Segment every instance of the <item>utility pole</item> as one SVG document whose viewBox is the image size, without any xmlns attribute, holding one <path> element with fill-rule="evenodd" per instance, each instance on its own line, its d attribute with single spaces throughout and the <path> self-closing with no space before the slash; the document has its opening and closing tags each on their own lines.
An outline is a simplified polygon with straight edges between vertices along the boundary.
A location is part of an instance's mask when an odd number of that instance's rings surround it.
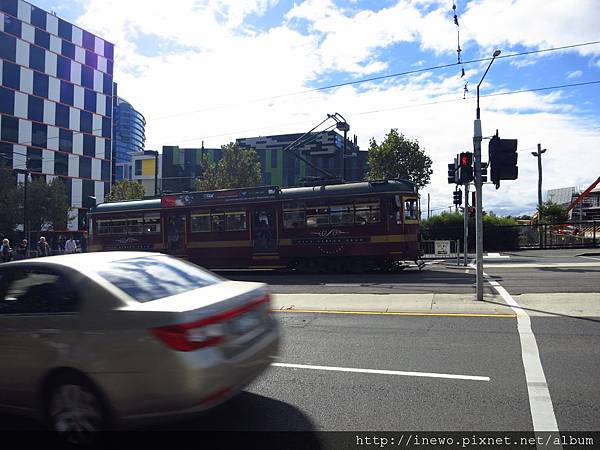
<svg viewBox="0 0 600 450">
<path fill-rule="evenodd" d="M 540 211 L 542 206 L 542 162 L 541 155 L 546 152 L 546 149 L 541 150 L 541 144 L 538 143 L 538 152 L 532 152 L 532 156 L 537 157 L 538 165 L 538 211 Z"/>
<path fill-rule="evenodd" d="M 428 193 L 428 215 L 427 217 L 429 221 L 431 215 L 430 200 L 430 193 Z"/>
</svg>

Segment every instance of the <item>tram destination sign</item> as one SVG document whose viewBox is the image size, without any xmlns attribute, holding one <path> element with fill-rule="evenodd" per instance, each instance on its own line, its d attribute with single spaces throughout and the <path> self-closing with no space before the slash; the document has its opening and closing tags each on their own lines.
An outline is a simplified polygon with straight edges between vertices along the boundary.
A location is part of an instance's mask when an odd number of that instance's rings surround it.
<svg viewBox="0 0 600 450">
<path fill-rule="evenodd" d="M 185 206 L 192 206 L 206 204 L 232 202 L 250 200 L 277 199 L 281 189 L 277 186 L 262 186 L 254 188 L 232 189 L 203 192 L 194 192 L 166 195 L 161 198 L 161 206 L 165 208 Z"/>
</svg>

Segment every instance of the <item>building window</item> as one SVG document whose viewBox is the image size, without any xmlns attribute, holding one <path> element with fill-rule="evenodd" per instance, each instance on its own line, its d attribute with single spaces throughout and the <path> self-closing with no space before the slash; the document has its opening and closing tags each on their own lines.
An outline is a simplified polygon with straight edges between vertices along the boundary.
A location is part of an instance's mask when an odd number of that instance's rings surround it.
<svg viewBox="0 0 600 450">
<path fill-rule="evenodd" d="M 87 111 L 81 110 L 80 113 L 80 129 L 82 132 L 91 133 L 93 132 L 93 122 L 92 115 L 91 113 Z"/>
<path fill-rule="evenodd" d="M 62 44 L 62 49 L 61 51 L 62 55 L 72 60 L 76 59 L 75 58 L 75 45 L 63 39 Z"/>
<path fill-rule="evenodd" d="M 135 175 L 137 176 L 141 176 L 142 174 L 142 161 L 140 160 L 135 160 Z"/>
<path fill-rule="evenodd" d="M 38 147 L 47 148 L 47 125 L 34 122 L 32 124 L 32 145 Z"/>
<path fill-rule="evenodd" d="M 96 139 L 95 136 L 88 134 L 84 134 L 83 137 L 83 154 L 87 156 L 94 157 L 95 155 L 95 143 Z"/>
<path fill-rule="evenodd" d="M 65 81 L 60 81 L 60 102 L 72 106 L 74 105 L 74 85 Z"/>
<path fill-rule="evenodd" d="M 36 28 L 35 31 L 35 38 L 34 40 L 35 44 L 49 50 L 50 48 L 50 34 L 42 30 Z"/>
<path fill-rule="evenodd" d="M 49 79 L 48 75 L 33 71 L 33 93 L 38 96 L 46 98 L 50 97 L 49 96 Z"/>
<path fill-rule="evenodd" d="M 5 114 L 14 115 L 14 105 L 15 93 L 13 90 L 5 88 L 0 85 L 0 112 Z"/>
<path fill-rule="evenodd" d="M 94 35 L 84 30 L 83 31 L 83 47 L 88 50 L 93 51 L 95 50 L 95 39 Z"/>
<path fill-rule="evenodd" d="M 79 159 L 79 177 L 82 178 L 86 178 L 91 179 L 91 158 L 80 156 Z"/>
<path fill-rule="evenodd" d="M 18 14 L 18 1 L 16 0 L 3 0 L 1 1 L 0 2 L 0 10 L 1 10 L 11 15 L 16 17 Z"/>
<path fill-rule="evenodd" d="M 20 90 L 20 68 L 18 65 L 11 63 L 7 61 L 4 61 L 2 67 L 2 85 L 8 87 L 12 88 L 16 90 Z"/>
<path fill-rule="evenodd" d="M 69 59 L 62 56 L 57 56 L 57 78 L 68 81 L 70 81 L 71 69 L 71 62 Z"/>
<path fill-rule="evenodd" d="M 33 96 L 28 96 L 28 119 L 39 122 L 43 122 L 44 110 L 44 103 L 43 99 Z"/>
<path fill-rule="evenodd" d="M 81 66 L 81 85 L 89 89 L 93 90 L 94 86 L 94 78 L 93 69 L 89 67 L 85 66 Z"/>
<path fill-rule="evenodd" d="M 69 23 L 61 19 L 59 19 L 58 28 L 58 36 L 69 41 L 72 41 L 72 25 Z"/>
<path fill-rule="evenodd" d="M 41 72 L 45 72 L 45 49 L 38 47 L 34 45 L 29 45 L 29 67 L 33 69 Z"/>
<path fill-rule="evenodd" d="M 0 33 L 0 59 L 9 60 L 15 62 L 16 60 L 16 39 L 12 36 L 2 33 Z"/>
<path fill-rule="evenodd" d="M 72 153 L 73 143 L 73 132 L 70 130 L 66 130 L 61 128 L 59 131 L 59 150 L 65 152 Z"/>
<path fill-rule="evenodd" d="M 42 171 L 42 151 L 43 150 L 31 147 L 27 147 L 27 159 L 26 166 L 29 171 L 41 173 Z"/>
<path fill-rule="evenodd" d="M 85 64 L 94 68 L 95 69 L 97 69 L 98 63 L 98 55 L 92 52 L 86 50 L 85 55 Z"/>
<path fill-rule="evenodd" d="M 14 117 L 6 116 L 2 116 L 1 125 L 1 129 L 0 136 L 3 141 L 18 143 L 19 131 L 19 119 Z"/>
<path fill-rule="evenodd" d="M 93 90 L 85 89 L 84 98 L 84 109 L 91 112 L 96 112 L 96 94 Z"/>
<path fill-rule="evenodd" d="M 43 10 L 39 8 L 32 6 L 31 13 L 31 24 L 37 27 L 42 29 L 46 29 L 47 24 L 46 23 L 46 12 Z"/>
<path fill-rule="evenodd" d="M 55 152 L 54 157 L 54 174 L 59 175 L 68 176 L 68 155 L 60 152 Z"/>
<path fill-rule="evenodd" d="M 105 160 L 101 161 L 101 180 L 106 181 L 110 180 L 110 161 L 106 161 Z"/>
<path fill-rule="evenodd" d="M 56 104 L 55 120 L 55 124 L 60 127 L 66 128 L 70 128 L 70 112 L 69 107 L 61 104 Z"/>
<path fill-rule="evenodd" d="M 102 117 L 102 137 L 109 139 L 111 138 L 111 121 L 110 119 L 106 117 Z"/>
<path fill-rule="evenodd" d="M 9 34 L 19 38 L 21 38 L 21 30 L 22 28 L 21 21 L 12 17 L 4 16 L 4 31 Z"/>
</svg>

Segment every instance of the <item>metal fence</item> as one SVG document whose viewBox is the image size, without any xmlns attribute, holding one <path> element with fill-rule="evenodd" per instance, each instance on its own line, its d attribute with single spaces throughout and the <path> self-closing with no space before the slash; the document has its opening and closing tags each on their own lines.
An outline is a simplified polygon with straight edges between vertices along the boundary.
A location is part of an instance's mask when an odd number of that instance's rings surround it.
<svg viewBox="0 0 600 450">
<path fill-rule="evenodd" d="M 595 248 L 600 246 L 600 222 L 591 221 L 593 222 L 585 222 L 554 224 L 536 225 L 524 225 L 514 226 L 518 231 L 518 249 L 538 248 L 540 249 L 563 248 Z"/>
<path fill-rule="evenodd" d="M 485 252 L 492 252 L 531 249 L 587 248 L 600 248 L 600 222 L 595 221 L 575 222 L 555 224 L 529 225 L 497 225 L 491 226 L 484 223 L 483 239 Z M 457 239 L 463 232 L 462 227 L 447 227 L 443 229 L 438 229 L 435 234 L 439 235 L 438 239 L 422 240 L 421 247 L 425 259 L 453 259 L 463 252 L 462 238 Z M 469 252 L 475 252 L 475 230 L 470 225 L 469 234 Z M 436 251 L 436 242 L 449 242 L 449 247 L 443 252 Z"/>
</svg>

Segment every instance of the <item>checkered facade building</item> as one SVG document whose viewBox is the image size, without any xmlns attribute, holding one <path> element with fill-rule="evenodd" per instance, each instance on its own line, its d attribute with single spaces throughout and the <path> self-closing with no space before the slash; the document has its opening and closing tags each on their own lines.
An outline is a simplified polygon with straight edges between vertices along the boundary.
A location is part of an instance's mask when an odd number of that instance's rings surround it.
<svg viewBox="0 0 600 450">
<path fill-rule="evenodd" d="M 27 169 L 33 177 L 45 177 L 47 182 L 58 176 L 65 184 L 74 210 L 79 210 L 79 220 L 75 219 L 69 225 L 70 230 L 80 228 L 84 212 L 82 208 L 88 196 L 94 196 L 101 202 L 110 189 L 112 145 L 113 81 L 114 45 L 84 30 L 22 0 L 0 0 L 0 155 L 3 162 L 15 169 Z"/>
</svg>

